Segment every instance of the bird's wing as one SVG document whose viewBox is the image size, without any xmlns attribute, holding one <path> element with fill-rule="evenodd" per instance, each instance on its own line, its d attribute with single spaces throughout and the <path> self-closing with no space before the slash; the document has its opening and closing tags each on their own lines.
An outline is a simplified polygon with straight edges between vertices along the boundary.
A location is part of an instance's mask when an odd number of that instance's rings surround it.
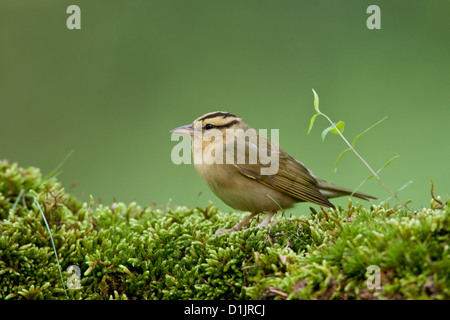
<svg viewBox="0 0 450 320">
<path fill-rule="evenodd" d="M 278 172 L 268 175 L 261 174 L 261 169 L 270 167 L 271 163 L 263 164 L 258 154 L 256 163 L 250 163 L 248 154 L 250 150 L 259 149 L 254 143 L 245 142 L 245 151 L 246 149 L 245 163 L 235 161 L 234 165 L 242 175 L 255 180 L 269 187 L 286 194 L 292 197 L 298 201 L 310 202 L 329 207 L 334 207 L 323 194 L 322 195 L 319 189 L 317 180 L 313 177 L 310 171 L 300 162 L 290 156 L 282 149 L 275 145 L 278 149 Z M 267 149 L 271 150 L 274 145 L 270 140 L 266 138 L 268 145 Z M 236 151 L 235 158 L 236 160 Z"/>
</svg>

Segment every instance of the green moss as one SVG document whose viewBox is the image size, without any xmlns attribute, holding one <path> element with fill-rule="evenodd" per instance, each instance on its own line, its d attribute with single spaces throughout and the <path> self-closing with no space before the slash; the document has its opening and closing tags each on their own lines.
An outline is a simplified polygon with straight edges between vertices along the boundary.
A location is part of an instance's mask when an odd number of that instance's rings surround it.
<svg viewBox="0 0 450 320">
<path fill-rule="evenodd" d="M 406 212 L 399 207 L 375 206 L 368 208 L 350 203 L 348 208 L 331 211 L 312 212 L 310 218 L 283 218 L 274 226 L 263 229 L 256 228 L 257 218 L 243 231 L 214 237 L 215 230 L 232 226 L 243 217 L 245 213 L 223 213 L 213 206 L 192 209 L 183 207 L 165 211 L 132 203 L 95 204 L 92 197 L 90 203 L 81 203 L 63 189 L 56 179 L 43 181 L 37 168 L 23 168 L 3 160 L 0 164 L 0 299 L 66 299 L 65 289 L 70 299 L 342 299 L 449 299 L 450 270 L 449 237 L 450 205 L 432 201 L 431 208 L 416 212 Z M 48 232 L 34 197 L 44 213 L 51 229 L 65 281 L 76 275 L 63 272 L 73 265 L 80 269 L 81 289 L 72 289 L 62 282 Z M 373 291 L 367 287 L 368 269 L 372 265 L 379 266 L 381 289 Z"/>
</svg>

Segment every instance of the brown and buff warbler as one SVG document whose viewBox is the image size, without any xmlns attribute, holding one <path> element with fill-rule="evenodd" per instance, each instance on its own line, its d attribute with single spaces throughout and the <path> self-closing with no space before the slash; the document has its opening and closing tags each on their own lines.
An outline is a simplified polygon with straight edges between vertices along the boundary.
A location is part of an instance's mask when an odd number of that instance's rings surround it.
<svg viewBox="0 0 450 320">
<path fill-rule="evenodd" d="M 192 148 L 194 155 L 194 165 L 197 172 L 215 194 L 225 203 L 235 209 L 252 213 L 230 229 L 219 229 L 215 235 L 239 230 L 251 219 L 259 213 L 267 212 L 268 216 L 257 226 L 264 227 L 269 223 L 271 218 L 278 210 L 290 208 L 297 202 L 309 202 L 327 207 L 336 208 L 328 199 L 343 196 L 351 195 L 365 200 L 376 199 L 375 197 L 332 184 L 318 178 L 299 161 L 292 157 L 266 137 L 249 126 L 239 117 L 227 112 L 211 112 L 198 118 L 191 124 L 171 130 L 172 133 L 187 134 L 192 137 Z M 271 164 L 267 160 L 262 158 L 262 150 L 272 157 L 276 156 L 277 171 L 270 174 L 263 174 L 263 170 L 269 171 Z M 238 152 L 246 150 L 244 156 Z M 256 139 L 251 140 L 253 134 Z M 256 154 L 256 158 L 250 157 Z"/>
</svg>

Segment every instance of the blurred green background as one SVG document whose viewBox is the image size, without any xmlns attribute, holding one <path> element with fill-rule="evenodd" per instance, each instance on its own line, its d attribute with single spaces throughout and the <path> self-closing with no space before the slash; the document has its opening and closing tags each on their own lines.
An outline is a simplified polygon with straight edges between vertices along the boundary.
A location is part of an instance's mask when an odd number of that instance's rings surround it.
<svg viewBox="0 0 450 320">
<path fill-rule="evenodd" d="M 170 155 L 174 145 L 169 130 L 188 123 L 206 112 L 221 110 L 238 114 L 254 128 L 280 129 L 280 146 L 309 167 L 319 177 L 329 179 L 335 160 L 346 145 L 336 136 L 328 136 L 323 144 L 319 133 L 328 125 L 323 119 L 318 119 L 312 132 L 307 135 L 310 116 L 314 115 L 312 87 L 319 93 L 321 110 L 336 120 L 346 121 L 345 135 L 350 139 L 383 117 L 389 118 L 362 137 L 356 145 L 357 150 L 376 170 L 397 154 L 401 157 L 380 173 L 383 181 L 391 190 L 396 191 L 409 181 L 414 181 L 398 195 L 417 209 L 430 204 L 430 178 L 435 182 L 435 193 L 446 197 L 450 194 L 449 149 L 450 89 L 450 1 L 356 1 L 178 0 L 166 1 L 130 0 L 62 1 L 0 0 L 0 158 L 26 166 L 37 166 L 46 174 L 53 170 L 71 150 L 76 150 L 65 164 L 59 178 L 67 189 L 87 202 L 90 194 L 108 204 L 115 198 L 119 201 L 166 206 L 171 198 L 174 205 L 207 205 L 210 199 L 222 210 L 230 210 L 207 187 L 197 175 L 192 165 L 173 165 Z M 358 186 L 370 173 L 352 154 L 346 153 L 331 182 L 351 188 Z M 67 7 L 73 3 L 81 7 L 81 30 L 67 30 Z M 381 9 L 381 30 L 368 30 L 366 7 L 376 3 Z M 372 178 L 360 190 L 384 200 L 390 195 Z M 291 212 L 297 214 L 308 213 L 310 204 L 300 204 Z M 335 199 L 334 204 L 346 204 L 347 199 Z"/>
</svg>

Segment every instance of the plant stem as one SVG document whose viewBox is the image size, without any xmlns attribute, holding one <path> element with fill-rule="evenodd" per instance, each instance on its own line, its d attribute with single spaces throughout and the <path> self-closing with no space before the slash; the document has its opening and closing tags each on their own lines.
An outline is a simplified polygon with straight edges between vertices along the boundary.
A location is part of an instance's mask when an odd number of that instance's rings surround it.
<svg viewBox="0 0 450 320">
<path fill-rule="evenodd" d="M 387 191 L 396 199 L 409 211 L 411 211 L 408 207 L 403 201 L 398 198 L 398 196 L 385 186 L 378 175 L 377 174 L 371 167 L 354 148 L 348 141 L 344 136 L 338 128 L 337 131 L 342 139 L 343 139 L 348 146 L 354 153 L 363 163 L 370 171 L 373 175 L 378 181 L 383 188 Z M 323 116 L 329 121 L 331 125 L 336 125 L 333 122 L 326 114 L 320 113 Z"/>
<path fill-rule="evenodd" d="M 67 299 L 69 299 L 66 288 L 65 289 L 64 281 L 62 273 L 61 268 L 58 257 L 55 245 L 51 231 L 46 218 L 43 212 L 36 196 L 32 195 L 33 199 L 34 197 L 34 202 L 38 208 L 42 216 L 45 223 L 47 229 L 49 233 L 55 256 L 59 272 L 62 285 L 63 288 Z"/>
</svg>

